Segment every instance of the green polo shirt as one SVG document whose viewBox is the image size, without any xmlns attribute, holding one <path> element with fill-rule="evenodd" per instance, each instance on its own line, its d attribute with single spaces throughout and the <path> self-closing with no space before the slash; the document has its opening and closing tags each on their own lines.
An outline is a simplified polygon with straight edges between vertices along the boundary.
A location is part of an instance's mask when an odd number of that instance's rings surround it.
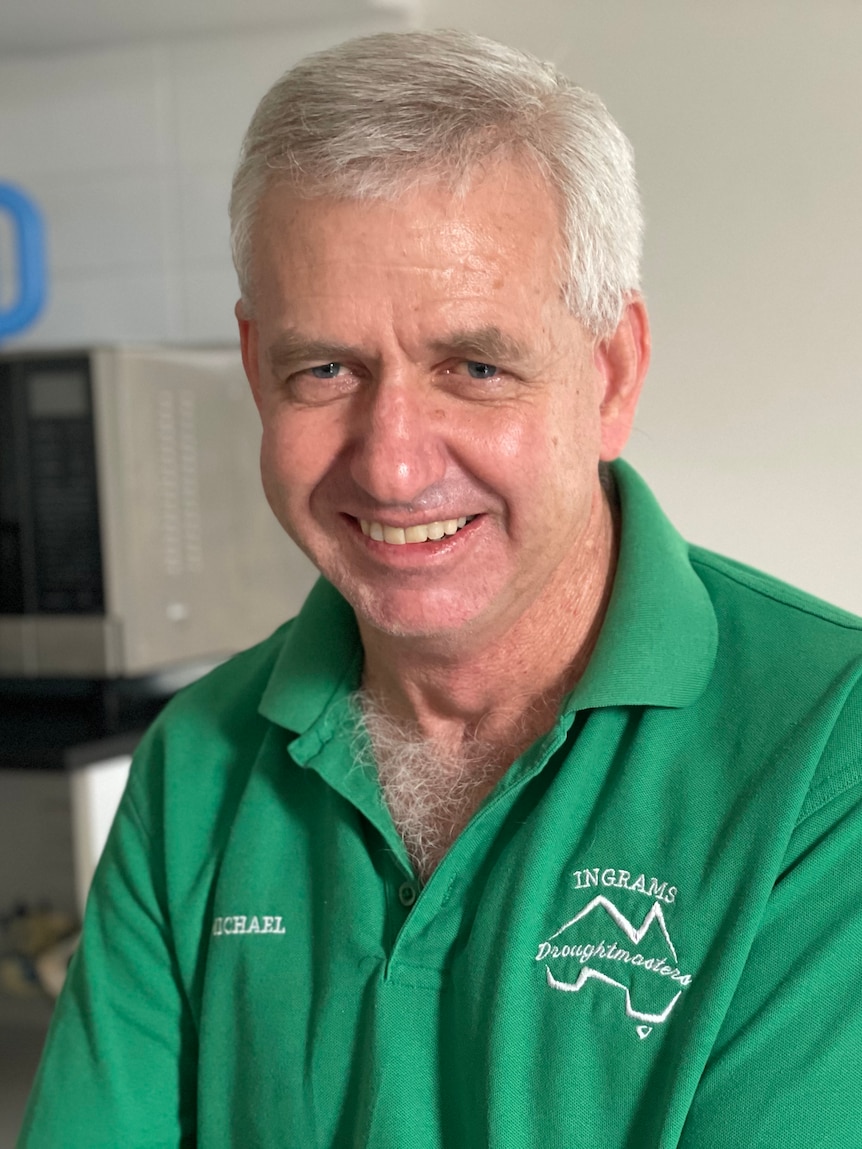
<svg viewBox="0 0 862 1149">
<path fill-rule="evenodd" d="M 687 545 L 669 525 L 642 481 L 622 463 L 615 468 L 622 509 L 621 554 L 609 611 L 590 665 L 550 731 L 513 764 L 423 887 L 417 882 L 372 772 L 353 760 L 348 695 L 359 683 L 363 655 L 351 609 L 321 581 L 296 620 L 184 692 L 170 705 L 142 744 L 88 904 L 84 939 L 61 998 L 20 1144 L 27 1149 L 121 1147 L 459 1149 L 536 1147 L 626 1149 L 862 1146 L 862 690 L 862 623 L 748 568 Z"/>
</svg>

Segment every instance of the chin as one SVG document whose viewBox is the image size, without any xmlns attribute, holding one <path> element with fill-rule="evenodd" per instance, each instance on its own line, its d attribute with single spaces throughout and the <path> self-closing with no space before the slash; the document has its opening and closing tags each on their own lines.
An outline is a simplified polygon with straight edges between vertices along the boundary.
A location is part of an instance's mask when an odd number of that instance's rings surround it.
<svg viewBox="0 0 862 1149">
<path fill-rule="evenodd" d="M 417 591 L 388 592 L 368 586 L 341 586 L 334 584 L 353 607 L 359 619 L 367 625 L 389 636 L 399 638 L 442 638 L 466 630 L 482 611 L 477 604 L 464 601 L 463 596 L 439 595 L 427 595 Z"/>
</svg>

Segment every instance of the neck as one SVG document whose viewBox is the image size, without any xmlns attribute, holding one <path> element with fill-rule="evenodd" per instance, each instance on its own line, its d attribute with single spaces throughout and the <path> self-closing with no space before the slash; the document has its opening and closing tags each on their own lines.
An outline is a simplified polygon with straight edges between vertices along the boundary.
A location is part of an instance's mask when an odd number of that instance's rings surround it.
<svg viewBox="0 0 862 1149">
<path fill-rule="evenodd" d="M 618 535 L 617 514 L 602 493 L 597 500 L 590 545 L 581 547 L 564 569 L 559 569 L 530 606 L 504 633 L 478 637 L 475 632 L 442 639 L 406 639 L 388 635 L 360 624 L 366 659 L 362 686 L 393 719 L 417 731 L 422 737 L 451 755 L 479 741 L 485 746 L 498 747 L 503 770 L 554 722 L 561 700 L 582 676 L 594 648 L 607 608 L 616 567 Z"/>
</svg>

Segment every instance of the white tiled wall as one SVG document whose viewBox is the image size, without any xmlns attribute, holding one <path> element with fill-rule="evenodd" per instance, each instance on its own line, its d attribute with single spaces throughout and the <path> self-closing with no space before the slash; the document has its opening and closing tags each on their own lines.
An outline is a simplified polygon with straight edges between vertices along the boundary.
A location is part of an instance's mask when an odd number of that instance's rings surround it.
<svg viewBox="0 0 862 1149">
<path fill-rule="evenodd" d="M 259 98 L 274 79 L 301 56 L 352 35 L 403 26 L 404 16 L 392 11 L 351 24 L 297 31 L 270 29 L 264 33 L 180 40 L 142 46 L 0 61 L 0 182 L 18 183 L 41 207 L 46 220 L 49 258 L 49 300 L 39 320 L 4 347 L 57 346 L 116 341 L 204 341 L 233 339 L 236 286 L 228 249 L 227 203 L 230 180 L 243 131 Z"/>
</svg>

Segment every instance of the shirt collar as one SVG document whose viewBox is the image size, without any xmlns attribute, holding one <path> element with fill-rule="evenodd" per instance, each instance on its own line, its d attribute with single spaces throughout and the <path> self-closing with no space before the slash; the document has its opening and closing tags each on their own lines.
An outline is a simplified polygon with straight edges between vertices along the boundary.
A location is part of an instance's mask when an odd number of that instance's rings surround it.
<svg viewBox="0 0 862 1149">
<path fill-rule="evenodd" d="M 613 706 L 640 705 L 683 707 L 695 702 L 709 682 L 717 649 L 717 622 L 706 588 L 692 567 L 687 544 L 669 523 L 645 483 L 630 466 L 618 460 L 611 469 L 619 492 L 622 525 L 617 569 L 608 611 L 588 668 L 564 705 L 564 711 Z M 276 724 L 300 734 L 309 729 L 334 703 L 359 686 L 362 664 L 362 648 L 353 610 L 329 583 L 320 578 L 291 625 L 261 701 L 260 712 Z"/>
<path fill-rule="evenodd" d="M 262 698 L 259 710 L 262 715 L 284 728 L 300 733 L 310 728 L 330 705 L 359 686 L 363 659 L 363 651 L 353 610 L 329 582 L 322 578 L 315 583 L 299 614 L 290 625 Z"/>
<path fill-rule="evenodd" d="M 707 686 L 714 665 L 718 639 L 717 620 L 707 589 L 691 565 L 689 547 L 668 521 L 646 484 L 629 465 L 619 460 L 611 467 L 620 499 L 621 535 L 617 569 L 607 614 L 587 669 L 567 701 L 564 710 L 626 705 L 684 707 L 695 702 Z"/>
</svg>

